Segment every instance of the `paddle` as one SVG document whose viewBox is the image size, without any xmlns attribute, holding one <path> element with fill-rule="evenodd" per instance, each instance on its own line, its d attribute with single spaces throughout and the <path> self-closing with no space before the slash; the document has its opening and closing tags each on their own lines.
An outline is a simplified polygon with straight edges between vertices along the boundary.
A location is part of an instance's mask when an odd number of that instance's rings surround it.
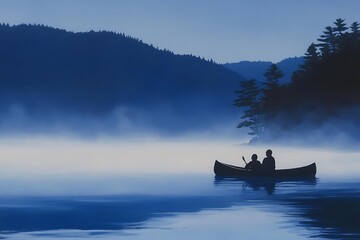
<svg viewBox="0 0 360 240">
<path fill-rule="evenodd" d="M 246 165 L 247 163 L 245 159 L 243 155 L 242 158 L 245 163 Z"/>
</svg>

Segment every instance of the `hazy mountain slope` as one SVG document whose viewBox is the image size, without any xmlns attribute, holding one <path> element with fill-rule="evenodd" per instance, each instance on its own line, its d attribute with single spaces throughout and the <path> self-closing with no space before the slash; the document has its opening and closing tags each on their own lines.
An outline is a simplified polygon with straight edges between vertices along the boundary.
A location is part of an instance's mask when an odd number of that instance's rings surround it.
<svg viewBox="0 0 360 240">
<path fill-rule="evenodd" d="M 48 27 L 23 25 L 11 26 L 2 24 L 0 28 L 1 43 L 0 48 L 0 112 L 2 116 L 0 129 L 4 131 L 16 131 L 23 128 L 32 130 L 56 126 L 60 129 L 84 129 L 88 131 L 114 131 L 118 129 L 151 129 L 155 131 L 179 132 L 210 128 L 235 117 L 237 111 L 233 107 L 234 91 L 242 77 L 220 65 L 190 55 L 176 55 L 169 51 L 157 49 L 136 39 L 111 32 L 98 32 L 74 33 Z"/>
<path fill-rule="evenodd" d="M 261 82 L 266 80 L 263 74 L 270 66 L 273 62 L 265 61 L 257 61 L 253 62 L 249 61 L 243 61 L 236 63 L 228 63 L 223 65 L 227 68 L 234 71 L 248 79 L 253 78 Z M 281 61 L 277 64 L 280 69 L 285 75 L 281 80 L 282 84 L 290 81 L 293 72 L 298 69 L 298 66 L 303 63 L 303 58 L 299 57 L 292 58 L 288 58 Z"/>
</svg>

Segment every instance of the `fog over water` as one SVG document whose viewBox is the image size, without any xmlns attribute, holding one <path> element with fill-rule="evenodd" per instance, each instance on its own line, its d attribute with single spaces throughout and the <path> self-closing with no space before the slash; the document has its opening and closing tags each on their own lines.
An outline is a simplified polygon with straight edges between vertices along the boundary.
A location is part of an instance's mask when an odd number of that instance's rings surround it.
<svg viewBox="0 0 360 240">
<path fill-rule="evenodd" d="M 172 139 L 150 138 L 121 140 L 103 139 L 87 141 L 72 139 L 38 138 L 31 138 L 0 140 L 0 172 L 2 181 L 0 185 L 0 193 L 5 194 L 53 194 L 58 195 L 65 194 L 109 194 L 127 191 L 143 193 L 148 190 L 142 185 L 137 186 L 135 180 L 130 187 L 121 181 L 122 177 L 138 179 L 149 179 L 148 186 L 153 192 L 160 184 L 171 191 L 172 180 L 167 183 L 160 180 L 165 177 L 170 180 L 172 176 L 188 176 L 200 175 L 213 176 L 213 164 L 216 159 L 234 165 L 245 166 L 240 156 L 244 156 L 248 161 L 253 153 L 257 153 L 261 161 L 265 156 L 265 151 L 270 147 L 273 151 L 277 169 L 298 167 L 317 162 L 317 177 L 321 179 L 333 179 L 342 180 L 358 178 L 358 171 L 360 167 L 360 155 L 358 150 L 341 150 L 321 148 L 312 148 L 273 146 L 251 146 L 242 144 L 238 140 L 208 139 Z M 107 184 L 109 180 L 118 182 Z"/>
</svg>

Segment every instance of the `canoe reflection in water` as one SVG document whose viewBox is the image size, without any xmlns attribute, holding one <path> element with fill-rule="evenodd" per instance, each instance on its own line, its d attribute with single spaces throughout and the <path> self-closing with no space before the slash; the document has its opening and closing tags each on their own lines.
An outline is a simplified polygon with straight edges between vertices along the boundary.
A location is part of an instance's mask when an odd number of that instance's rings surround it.
<svg viewBox="0 0 360 240">
<path fill-rule="evenodd" d="M 297 185 L 313 185 L 315 186 L 317 182 L 317 178 L 303 179 L 285 179 L 287 178 L 279 179 L 270 178 L 256 177 L 231 177 L 215 176 L 214 184 L 217 185 L 227 185 L 225 184 L 238 185 L 244 192 L 248 189 L 252 190 L 257 191 L 265 190 L 268 195 L 272 195 L 275 192 L 277 184 L 289 184 L 294 183 Z"/>
<path fill-rule="evenodd" d="M 244 190 L 249 187 L 253 189 L 254 190 L 259 190 L 262 188 L 264 188 L 269 195 L 272 195 L 275 190 L 275 188 L 276 182 L 273 180 L 252 180 L 254 179 L 246 181 L 245 181 L 246 183 L 243 188 L 244 188 Z"/>
</svg>

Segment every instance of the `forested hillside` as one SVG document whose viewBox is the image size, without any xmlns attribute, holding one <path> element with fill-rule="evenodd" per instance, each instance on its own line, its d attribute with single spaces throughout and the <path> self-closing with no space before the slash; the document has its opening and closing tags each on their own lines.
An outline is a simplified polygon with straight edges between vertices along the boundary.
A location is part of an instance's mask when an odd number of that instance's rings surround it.
<svg viewBox="0 0 360 240">
<path fill-rule="evenodd" d="M 188 55 L 176 55 L 167 50 L 160 50 L 137 39 L 121 34 L 106 31 L 96 32 L 75 33 L 39 25 L 23 25 L 11 26 L 3 24 L 0 27 L 0 115 L 0 130 L 5 131 L 32 130 L 57 127 L 73 130 L 86 129 L 86 131 L 108 131 L 115 132 L 122 129 L 140 130 L 144 128 L 166 132 L 180 132 L 207 128 L 233 118 L 236 113 L 231 105 L 234 90 L 242 78 L 233 72 L 214 62 Z"/>
<path fill-rule="evenodd" d="M 305 61 L 295 73 L 290 84 L 284 85 L 278 83 L 283 74 L 276 64 L 272 65 L 264 74 L 267 80 L 262 88 L 258 88 L 254 80 L 244 81 L 234 104 L 240 107 L 248 107 L 238 127 L 250 127 L 254 140 L 263 141 L 276 141 L 280 139 L 288 142 L 294 139 L 306 139 L 307 143 L 326 142 L 360 142 L 360 50 L 360 38 L 359 23 L 355 22 L 348 26 L 343 19 L 337 19 L 332 26 L 328 26 L 320 36 L 317 42 L 310 45 L 304 56 Z"/>
</svg>

